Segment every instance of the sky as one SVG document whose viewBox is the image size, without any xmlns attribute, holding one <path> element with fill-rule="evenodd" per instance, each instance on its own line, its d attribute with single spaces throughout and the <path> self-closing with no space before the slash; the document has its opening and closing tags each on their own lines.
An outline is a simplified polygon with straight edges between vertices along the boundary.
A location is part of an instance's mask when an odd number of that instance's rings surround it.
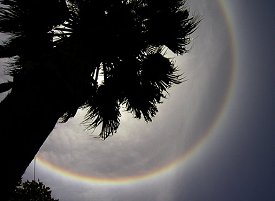
<svg viewBox="0 0 275 201">
<path fill-rule="evenodd" d="M 43 145 L 23 176 L 24 180 L 38 179 L 51 188 L 53 196 L 61 201 L 203 201 L 273 201 L 275 197 L 275 88 L 273 83 L 275 76 L 275 48 L 274 1 L 264 0 L 256 3 L 246 0 L 188 0 L 187 4 L 192 12 L 201 15 L 202 21 L 194 34 L 189 53 L 176 57 L 176 63 L 184 74 L 187 81 L 170 89 L 168 98 L 159 107 L 159 112 L 150 124 L 133 118 L 131 114 L 123 113 L 120 126 L 117 133 L 104 141 L 97 138 L 97 131 L 87 131 L 81 122 L 86 111 L 79 111 L 75 117 L 64 124 L 58 124 Z M 0 82 L 9 79 L 0 71 Z"/>
</svg>

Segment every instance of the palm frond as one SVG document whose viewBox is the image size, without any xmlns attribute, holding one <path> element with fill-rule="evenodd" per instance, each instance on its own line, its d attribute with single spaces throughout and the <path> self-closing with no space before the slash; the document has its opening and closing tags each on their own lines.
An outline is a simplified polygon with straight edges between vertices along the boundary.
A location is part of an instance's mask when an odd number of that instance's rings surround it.
<svg viewBox="0 0 275 201">
<path fill-rule="evenodd" d="M 88 100 L 85 107 L 89 108 L 88 109 L 88 112 L 84 121 L 85 124 L 89 126 L 87 127 L 91 129 L 98 127 L 100 124 L 102 127 L 101 131 L 99 135 L 101 138 L 106 139 L 108 136 L 113 134 L 118 128 L 120 124 L 120 120 L 119 119 L 121 115 L 119 110 L 120 108 L 119 104 L 114 91 L 109 90 L 113 90 L 110 85 L 101 85 L 99 86 L 96 94 Z"/>
<path fill-rule="evenodd" d="M 169 88 L 174 84 L 179 84 L 183 81 L 182 80 L 181 74 L 178 74 L 178 70 L 173 61 L 174 60 L 165 57 L 159 52 L 155 52 L 157 53 L 150 54 L 142 61 L 142 65 L 141 78 L 142 82 L 144 82 L 151 83 L 157 87 L 162 91 L 166 91 Z"/>
</svg>

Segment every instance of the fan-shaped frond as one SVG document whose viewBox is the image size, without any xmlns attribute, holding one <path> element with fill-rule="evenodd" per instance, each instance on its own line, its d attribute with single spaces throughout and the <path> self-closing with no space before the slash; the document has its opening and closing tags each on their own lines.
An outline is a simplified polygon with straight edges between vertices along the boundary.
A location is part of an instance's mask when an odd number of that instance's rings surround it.
<svg viewBox="0 0 275 201">
<path fill-rule="evenodd" d="M 103 139 L 106 139 L 107 137 L 115 132 L 119 126 L 120 122 L 119 120 L 120 114 L 118 101 L 116 97 L 116 95 L 112 88 L 108 85 L 100 85 L 98 88 L 97 92 L 94 96 L 90 98 L 86 104 L 87 109 L 88 107 L 88 112 L 85 119 L 84 123 L 87 123 L 88 127 L 91 128 L 95 128 L 99 126 L 100 125 L 102 125 L 102 129 L 100 135 Z"/>
</svg>

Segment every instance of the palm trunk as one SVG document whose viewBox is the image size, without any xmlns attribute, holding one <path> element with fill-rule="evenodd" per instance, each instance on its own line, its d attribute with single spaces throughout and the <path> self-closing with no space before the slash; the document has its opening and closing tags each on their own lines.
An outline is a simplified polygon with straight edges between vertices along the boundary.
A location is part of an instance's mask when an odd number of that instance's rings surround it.
<svg viewBox="0 0 275 201">
<path fill-rule="evenodd" d="M 21 83 L 19 87 L 15 87 L 11 92 L 0 104 L 0 128 L 2 143 L 1 149 L 2 157 L 2 179 L 3 184 L 1 188 L 1 196 L 3 201 L 7 200 L 10 193 L 14 188 L 16 183 L 22 176 L 32 160 L 35 156 L 53 129 L 60 116 L 64 113 L 65 108 L 62 103 L 66 102 L 64 94 L 56 89 L 57 83 L 56 81 L 50 80 L 46 76 L 42 76 L 48 79 L 40 80 L 28 79 L 27 82 Z"/>
<path fill-rule="evenodd" d="M 5 201 L 7 197 L 23 174 L 53 129 L 59 119 L 64 113 L 69 111 L 71 117 L 80 105 L 84 103 L 89 93 L 92 93 L 90 86 L 90 75 L 95 70 L 91 66 L 97 66 L 95 61 L 93 65 L 89 64 L 89 68 L 85 67 L 86 63 L 78 62 L 61 51 L 58 56 L 46 57 L 38 62 L 27 64 L 25 69 L 17 76 L 15 76 L 11 92 L 0 104 L 0 133 L 3 146 L 1 146 L 2 160 L 2 171 L 4 174 L 4 187 L 1 188 L 1 196 L 5 198 L 3 201 Z M 75 55 L 82 61 L 81 53 L 77 53 L 81 55 Z"/>
</svg>

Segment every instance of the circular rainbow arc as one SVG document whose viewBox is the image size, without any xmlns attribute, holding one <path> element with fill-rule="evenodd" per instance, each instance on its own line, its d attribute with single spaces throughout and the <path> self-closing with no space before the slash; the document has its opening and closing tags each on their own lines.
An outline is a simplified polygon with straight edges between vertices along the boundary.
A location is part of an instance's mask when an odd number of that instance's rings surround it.
<svg viewBox="0 0 275 201">
<path fill-rule="evenodd" d="M 226 8 L 227 4 L 225 0 L 216 0 L 221 9 L 228 27 L 229 33 L 229 37 L 231 45 L 232 65 L 230 78 L 227 90 L 219 110 L 216 115 L 211 125 L 209 125 L 205 132 L 195 144 L 186 152 L 181 156 L 176 159 L 172 162 L 164 166 L 155 169 L 151 171 L 144 174 L 132 175 L 132 176 L 112 178 L 102 177 L 98 177 L 83 175 L 70 171 L 54 165 L 49 162 L 38 155 L 37 160 L 38 165 L 45 169 L 49 170 L 63 177 L 70 178 L 75 181 L 81 181 L 81 182 L 97 184 L 102 185 L 129 185 L 129 184 L 147 180 L 170 171 L 182 163 L 195 154 L 195 153 L 201 146 L 209 137 L 212 132 L 218 127 L 225 112 L 229 101 L 232 95 L 234 87 L 233 85 L 235 77 L 236 54 L 235 47 L 235 43 L 233 33 L 233 25 L 229 14 Z"/>
</svg>

